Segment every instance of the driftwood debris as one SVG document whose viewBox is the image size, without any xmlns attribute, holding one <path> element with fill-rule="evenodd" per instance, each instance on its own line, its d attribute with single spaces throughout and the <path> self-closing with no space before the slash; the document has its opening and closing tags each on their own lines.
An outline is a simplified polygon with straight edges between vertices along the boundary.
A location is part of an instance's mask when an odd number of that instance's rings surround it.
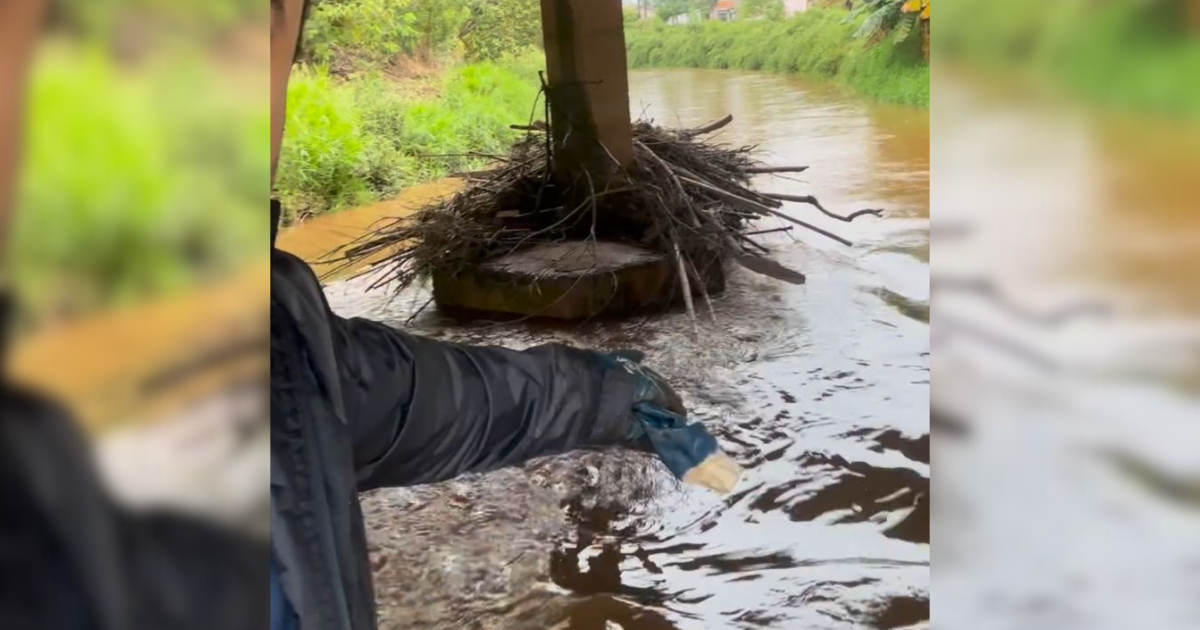
<svg viewBox="0 0 1200 630">
<path fill-rule="evenodd" d="M 808 166 L 767 166 L 754 159 L 754 147 L 731 147 L 702 138 L 732 123 L 732 115 L 694 129 L 670 130 L 643 121 L 633 125 L 634 164 L 599 189 L 592 177 L 578 177 L 575 182 L 556 182 L 545 122 L 512 126 L 527 133 L 508 156 L 499 156 L 493 170 L 471 172 L 465 189 L 408 217 L 390 220 L 337 252 L 335 260 L 346 266 L 357 266 L 369 259 L 380 272 L 372 286 L 393 284 L 400 289 L 435 272 L 454 272 L 535 244 L 575 240 L 608 240 L 638 244 L 658 252 L 677 269 L 678 281 L 690 314 L 695 312 L 690 290 L 695 287 L 712 308 L 700 271 L 732 260 L 748 270 L 790 283 L 804 283 L 804 275 L 773 260 L 769 250 L 754 237 L 784 230 L 755 224 L 762 217 L 777 217 L 846 245 L 852 242 L 782 211 L 785 201 L 807 203 L 828 216 L 844 221 L 881 211 L 863 210 L 844 217 L 828 211 L 814 197 L 760 193 L 750 186 L 754 174 L 803 172 Z"/>
</svg>

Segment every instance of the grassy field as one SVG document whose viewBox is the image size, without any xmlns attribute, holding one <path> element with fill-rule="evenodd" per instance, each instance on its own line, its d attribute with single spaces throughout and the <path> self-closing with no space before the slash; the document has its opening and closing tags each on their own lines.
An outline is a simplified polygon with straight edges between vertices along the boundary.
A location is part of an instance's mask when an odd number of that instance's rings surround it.
<svg viewBox="0 0 1200 630">
<path fill-rule="evenodd" d="M 433 96 L 409 89 L 379 73 L 345 81 L 335 79 L 322 67 L 301 67 L 293 74 L 289 88 L 287 130 L 274 193 L 282 200 L 288 220 L 321 214 L 391 196 L 403 187 L 483 165 L 488 160 L 473 153 L 505 153 L 517 135 L 508 125 L 528 121 L 537 93 L 537 71 L 541 60 L 535 55 L 527 55 L 504 62 L 466 64 L 448 68 Z"/>
<path fill-rule="evenodd" d="M 876 101 L 921 107 L 929 106 L 929 65 L 922 59 L 919 36 L 910 38 L 902 45 L 894 45 L 889 39 L 873 44 L 852 38 L 858 22 L 846 23 L 846 11 L 836 9 L 814 9 L 780 21 L 756 20 L 728 22 L 706 21 L 694 24 L 671 26 L 656 20 L 647 20 L 628 25 L 626 31 L 629 65 L 633 67 L 694 67 L 790 73 L 843 85 L 857 93 Z"/>
</svg>

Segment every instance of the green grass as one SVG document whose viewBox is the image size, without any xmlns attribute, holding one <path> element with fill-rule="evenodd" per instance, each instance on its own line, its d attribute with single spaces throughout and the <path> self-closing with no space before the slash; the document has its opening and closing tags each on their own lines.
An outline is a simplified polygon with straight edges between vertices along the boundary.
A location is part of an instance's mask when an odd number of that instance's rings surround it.
<svg viewBox="0 0 1200 630">
<path fill-rule="evenodd" d="M 233 268 L 258 252 L 267 233 L 265 218 L 269 116 L 266 97 L 232 89 L 222 70 L 196 55 L 172 54 L 168 61 L 135 71 L 115 65 L 105 53 L 82 45 L 46 50 L 32 74 L 26 149 L 14 226 L 7 253 L 17 288 L 33 317 L 76 313 L 179 290 L 204 276 Z"/>
<path fill-rule="evenodd" d="M 467 153 L 506 153 L 517 134 L 508 125 L 527 121 L 537 93 L 537 57 L 527 56 L 500 64 L 484 63 L 459 66 L 447 71 L 440 94 L 432 100 L 422 101 L 408 97 L 400 88 L 377 76 L 343 82 L 333 78 L 321 67 L 297 67 L 289 85 L 287 127 L 275 191 L 283 204 L 289 221 L 299 216 L 321 214 L 395 195 L 402 187 L 445 176 L 451 172 L 476 168 L 488 160 Z"/>
<path fill-rule="evenodd" d="M 630 67 L 695 67 L 788 73 L 834 82 L 875 101 L 922 107 L 929 106 L 929 66 L 921 58 L 920 39 L 917 35 L 896 46 L 888 38 L 876 45 L 852 38 L 858 23 L 845 23 L 846 11 L 838 9 L 813 9 L 782 21 L 759 20 L 727 22 L 709 21 L 677 26 L 666 25 L 654 19 L 629 25 L 626 30 L 627 55 Z"/>
</svg>

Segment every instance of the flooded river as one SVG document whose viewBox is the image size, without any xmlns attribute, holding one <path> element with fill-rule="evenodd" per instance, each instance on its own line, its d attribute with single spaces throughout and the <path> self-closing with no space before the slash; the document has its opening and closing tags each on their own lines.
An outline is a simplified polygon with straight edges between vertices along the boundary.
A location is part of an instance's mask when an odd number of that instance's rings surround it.
<svg viewBox="0 0 1200 630">
<path fill-rule="evenodd" d="M 553 340 L 602 349 L 637 347 L 678 387 L 695 417 L 705 422 L 746 470 L 740 486 L 728 498 L 680 485 L 654 460 L 634 454 L 590 453 L 538 461 L 525 467 L 426 487 L 375 491 L 363 499 L 383 628 L 392 628 L 820 628 L 900 627 L 921 623 L 929 614 L 929 161 L 927 112 L 867 106 L 786 77 L 706 71 L 674 70 L 633 73 L 630 82 L 632 111 L 667 125 L 696 125 L 732 113 L 735 121 L 717 136 L 728 143 L 759 145 L 768 163 L 811 165 L 801 180 L 763 178 L 763 188 L 817 196 L 835 212 L 884 207 L 887 217 L 846 224 L 828 220 L 805 205 L 786 210 L 855 241 L 849 248 L 807 233 L 772 235 L 779 260 L 808 274 L 808 284 L 799 288 L 738 272 L 715 304 L 716 321 L 702 321 L 696 333 L 683 312 L 577 327 L 449 322 L 428 311 L 406 325 L 413 308 L 426 300 L 421 290 L 399 296 L 365 291 L 361 279 L 331 283 L 326 289 L 334 309 L 343 315 L 373 317 L 432 337 L 521 348 Z"/>
</svg>

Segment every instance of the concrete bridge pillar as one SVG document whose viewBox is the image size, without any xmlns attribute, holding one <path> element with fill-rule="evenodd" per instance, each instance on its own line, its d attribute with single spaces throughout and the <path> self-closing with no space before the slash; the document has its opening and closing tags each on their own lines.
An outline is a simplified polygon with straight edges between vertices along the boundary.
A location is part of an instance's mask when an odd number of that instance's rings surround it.
<svg viewBox="0 0 1200 630">
<path fill-rule="evenodd" d="M 617 165 L 629 166 L 633 156 L 622 4 L 620 0 L 541 0 L 543 30 L 547 67 L 547 78 L 555 154 L 555 167 L 564 182 L 574 181 L 586 170 L 595 179 L 601 180 L 617 171 Z"/>
</svg>

